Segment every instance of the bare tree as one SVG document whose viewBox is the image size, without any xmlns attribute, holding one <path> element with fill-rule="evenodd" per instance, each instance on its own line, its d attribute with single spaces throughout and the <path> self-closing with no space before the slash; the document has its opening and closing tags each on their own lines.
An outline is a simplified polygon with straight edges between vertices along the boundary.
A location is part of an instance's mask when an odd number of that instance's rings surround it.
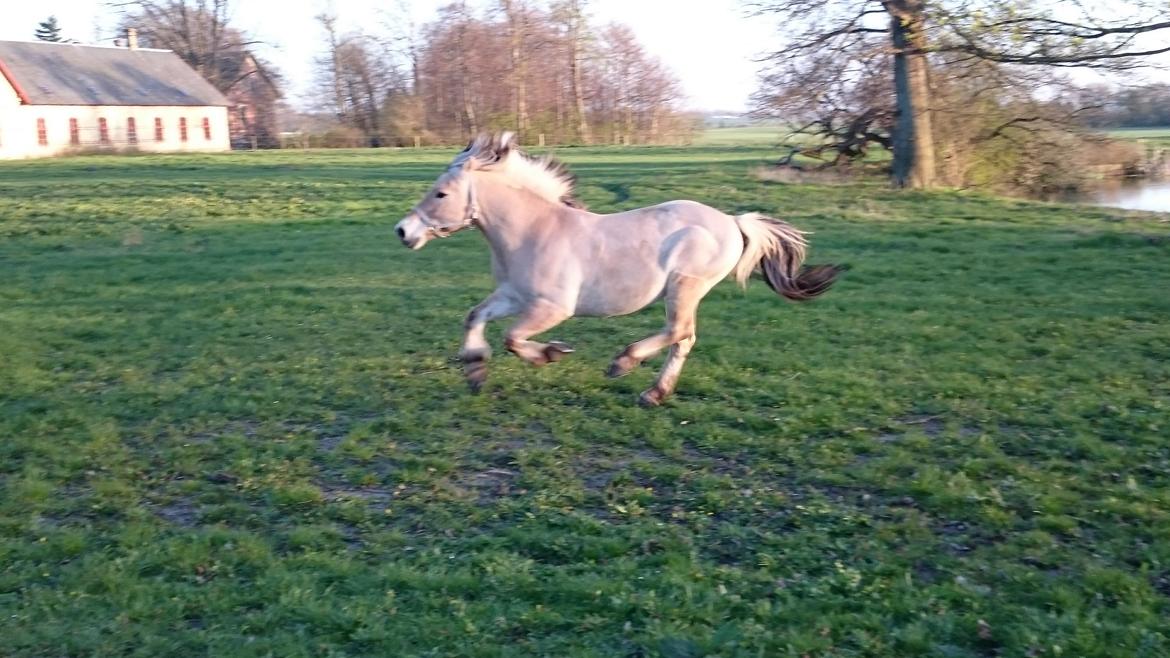
<svg viewBox="0 0 1170 658">
<path fill-rule="evenodd" d="M 108 4 L 121 13 L 119 25 L 122 31 L 134 27 L 141 45 L 171 50 L 235 103 L 238 111 L 231 116 L 233 139 L 274 146 L 277 141 L 276 109 L 281 95 L 281 77 L 274 67 L 251 51 L 251 47 L 260 43 L 230 24 L 231 6 L 229 0 L 120 0 Z"/>
<path fill-rule="evenodd" d="M 901 187 L 929 188 L 934 186 L 936 173 L 927 50 L 925 0 L 883 0 L 882 5 L 889 16 L 896 104 L 896 123 L 893 142 L 894 163 L 892 169 L 894 186 Z"/>
<path fill-rule="evenodd" d="M 578 136 L 583 143 L 588 144 L 592 142 L 592 135 L 585 109 L 582 57 L 585 29 L 584 0 L 560 0 L 553 9 L 553 15 L 563 30 L 566 47 L 565 55 L 567 59 L 571 98 Z"/>
<path fill-rule="evenodd" d="M 510 59 L 510 75 L 514 93 L 516 121 L 515 129 L 522 143 L 528 133 L 529 123 L 527 92 L 528 88 L 527 79 L 528 72 L 527 43 L 530 26 L 529 14 L 522 0 L 500 0 L 501 6 L 504 12 L 508 28 Z"/>
<path fill-rule="evenodd" d="M 876 50 L 877 56 L 844 62 L 834 53 L 789 62 L 782 68 L 768 72 L 753 99 L 760 117 L 781 119 L 791 123 L 791 133 L 785 145 L 790 149 L 780 164 L 791 165 L 797 155 L 818 159 L 826 166 L 841 166 L 866 158 L 873 146 L 891 150 L 895 109 L 893 89 L 882 73 L 890 69 L 889 55 Z"/>
<path fill-rule="evenodd" d="M 317 59 L 318 86 L 337 122 L 358 132 L 366 146 L 380 146 L 387 142 L 385 109 L 392 95 L 405 93 L 405 81 L 385 44 L 361 32 L 338 34 L 336 15 L 324 13 L 316 17 L 324 30 L 326 51 Z"/>
<path fill-rule="evenodd" d="M 145 45 L 172 50 L 222 92 L 229 89 L 237 82 L 230 67 L 224 65 L 231 57 L 225 57 L 225 53 L 238 53 L 257 43 L 229 25 L 230 0 L 128 0 L 112 4 L 122 12 L 121 26 L 137 28 L 140 41 Z"/>
<path fill-rule="evenodd" d="M 779 17 L 791 37 L 770 57 L 774 69 L 789 67 L 795 62 L 833 56 L 842 62 L 888 56 L 895 101 L 892 180 L 896 186 L 929 187 L 937 182 L 937 170 L 934 119 L 932 70 L 973 60 L 1011 66 L 1127 68 L 1140 64 L 1143 57 L 1170 51 L 1170 45 L 1142 40 L 1170 28 L 1164 13 L 1170 6 L 1163 0 L 1136 0 L 1102 9 L 1078 1 L 1067 3 L 1038 3 L 1025 0 L 852 0 L 777 0 L 751 4 L 760 13 Z"/>
<path fill-rule="evenodd" d="M 455 142 L 483 129 L 514 129 L 528 141 L 539 134 L 544 141 L 583 141 L 610 130 L 620 141 L 654 141 L 673 131 L 680 132 L 689 124 L 679 118 L 675 106 L 682 93 L 671 71 L 643 50 L 630 29 L 613 25 L 595 33 L 579 14 L 543 8 L 530 0 L 500 0 L 487 11 L 478 14 L 468 3 L 456 2 L 440 9 L 436 20 L 420 27 L 416 37 L 401 37 L 400 28 L 388 29 L 380 41 L 326 29 L 326 52 L 318 64 L 323 99 L 330 99 L 330 110 L 352 128 L 367 131 L 368 100 L 378 94 L 358 94 L 364 89 L 381 89 L 382 102 L 377 115 L 381 142 Z M 576 38 L 571 39 L 567 18 L 578 22 Z M 596 55 L 584 49 L 597 47 Z"/>
<path fill-rule="evenodd" d="M 378 24 L 378 31 L 372 34 L 386 54 L 386 59 L 400 69 L 409 71 L 409 75 L 405 77 L 409 82 L 407 91 L 417 94 L 420 89 L 420 72 L 419 68 L 421 48 L 421 35 L 419 29 L 412 16 L 411 6 L 408 0 L 396 0 L 390 6 L 379 11 L 380 20 Z"/>
<path fill-rule="evenodd" d="M 344 123 L 348 121 L 347 106 L 343 89 L 341 65 L 341 42 L 336 25 L 337 19 L 336 15 L 328 12 L 323 12 L 315 17 L 325 31 L 326 35 L 326 51 L 324 55 L 317 59 L 318 75 L 324 79 L 322 86 L 329 88 L 333 112 L 338 121 Z"/>
<path fill-rule="evenodd" d="M 452 5 L 449 14 L 454 20 L 454 37 L 452 54 L 455 60 L 458 73 L 458 85 L 464 121 L 466 129 L 469 134 L 476 134 L 481 130 L 477 114 L 473 85 L 473 79 L 470 73 L 469 59 L 472 55 L 471 40 L 468 35 L 472 27 L 473 19 L 467 7 L 465 0 L 461 0 L 456 4 Z"/>
</svg>

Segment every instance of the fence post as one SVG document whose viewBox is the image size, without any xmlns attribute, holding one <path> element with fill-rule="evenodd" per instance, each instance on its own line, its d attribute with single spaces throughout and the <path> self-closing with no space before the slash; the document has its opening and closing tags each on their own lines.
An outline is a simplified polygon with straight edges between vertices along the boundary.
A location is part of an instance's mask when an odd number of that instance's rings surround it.
<svg viewBox="0 0 1170 658">
<path fill-rule="evenodd" d="M 545 134 L 541 132 L 538 136 L 538 143 L 539 147 L 544 147 L 545 145 Z"/>
<path fill-rule="evenodd" d="M 414 148 L 420 148 L 421 144 L 421 137 L 418 135 L 413 136 Z"/>
</svg>

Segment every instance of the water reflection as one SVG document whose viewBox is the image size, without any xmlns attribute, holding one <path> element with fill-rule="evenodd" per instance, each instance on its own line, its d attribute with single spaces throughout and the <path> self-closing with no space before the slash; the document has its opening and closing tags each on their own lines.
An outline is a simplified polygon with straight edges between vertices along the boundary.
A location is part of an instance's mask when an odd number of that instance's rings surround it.
<svg viewBox="0 0 1170 658">
<path fill-rule="evenodd" d="M 1170 212 L 1170 180 L 1122 180 L 1104 182 L 1095 187 L 1062 199 L 1069 202 L 1144 211 Z"/>
</svg>

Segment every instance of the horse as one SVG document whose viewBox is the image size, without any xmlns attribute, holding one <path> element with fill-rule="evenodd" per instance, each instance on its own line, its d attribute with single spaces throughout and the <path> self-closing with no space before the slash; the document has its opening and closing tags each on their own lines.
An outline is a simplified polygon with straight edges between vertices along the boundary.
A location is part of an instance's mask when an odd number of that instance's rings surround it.
<svg viewBox="0 0 1170 658">
<path fill-rule="evenodd" d="M 399 239 L 409 250 L 421 250 L 432 238 L 444 238 L 472 226 L 482 232 L 490 248 L 496 289 L 466 315 L 460 356 L 471 392 L 478 393 L 485 383 L 491 348 L 484 335 L 487 322 L 506 317 L 517 317 L 504 336 L 505 348 L 535 367 L 558 361 L 574 350 L 561 341 L 539 342 L 531 339 L 574 316 L 610 317 L 632 314 L 664 297 L 667 323 L 661 331 L 627 346 L 611 363 L 606 375 L 618 378 L 669 346 L 669 354 L 653 386 L 639 395 L 642 406 L 657 406 L 673 393 L 683 366 L 696 341 L 696 314 L 700 301 L 717 283 L 732 275 L 742 288 L 756 270 L 781 298 L 805 302 L 827 291 L 843 268 L 835 265 L 802 266 L 808 245 L 806 233 L 783 221 L 756 213 L 732 216 L 696 201 L 678 200 L 612 214 L 591 213 L 573 198 L 574 177 L 563 164 L 547 156 L 538 159 L 518 149 L 511 132 L 492 135 L 479 134 L 458 154 L 425 195 L 394 228 Z"/>
</svg>

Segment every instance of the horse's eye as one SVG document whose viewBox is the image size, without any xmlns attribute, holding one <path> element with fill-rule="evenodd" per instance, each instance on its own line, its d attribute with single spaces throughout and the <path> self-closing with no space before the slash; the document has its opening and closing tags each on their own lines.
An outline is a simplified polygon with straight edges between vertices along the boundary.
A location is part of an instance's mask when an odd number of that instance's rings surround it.
<svg viewBox="0 0 1170 658">
<path fill-rule="evenodd" d="M 436 192 L 435 196 L 437 197 L 435 198 L 444 198 L 448 195 L 444 192 Z"/>
</svg>

